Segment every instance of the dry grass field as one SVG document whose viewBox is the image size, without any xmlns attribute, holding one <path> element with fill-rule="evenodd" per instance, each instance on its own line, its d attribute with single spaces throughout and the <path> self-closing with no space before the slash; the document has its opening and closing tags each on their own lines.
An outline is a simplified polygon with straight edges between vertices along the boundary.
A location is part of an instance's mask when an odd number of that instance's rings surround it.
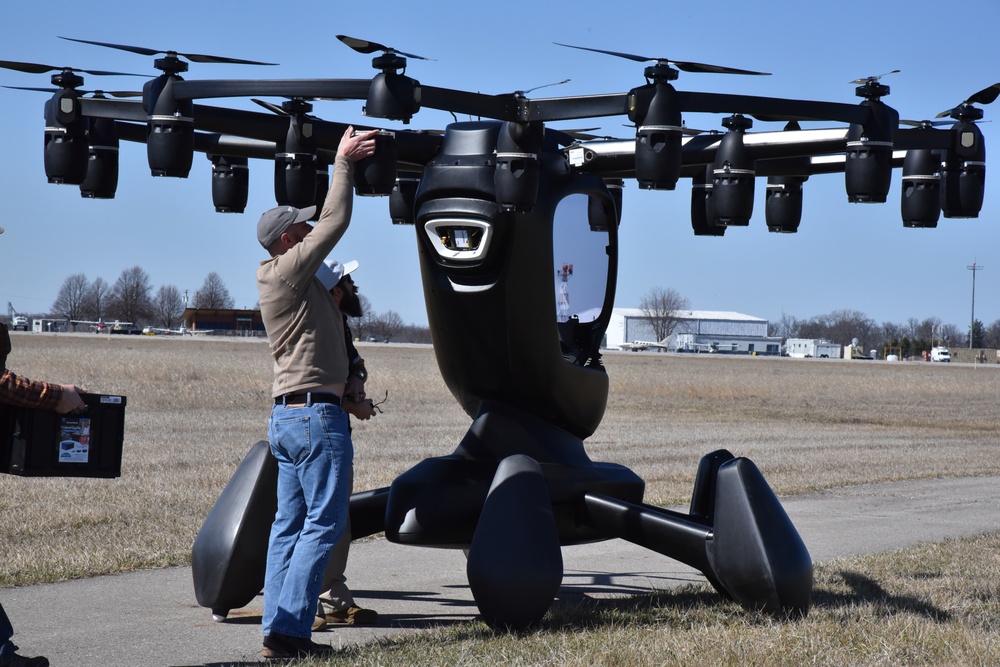
<svg viewBox="0 0 1000 667">
<path fill-rule="evenodd" d="M 779 495 L 886 480 L 1000 474 L 996 433 L 1000 433 L 1000 367 L 952 364 L 855 362 L 704 355 L 609 353 L 605 358 L 612 389 L 604 422 L 586 444 L 591 458 L 628 465 L 647 481 L 646 501 L 664 506 L 687 503 L 699 457 L 721 446 L 753 459 Z M 122 477 L 116 480 L 0 478 L 0 586 L 21 585 L 132 569 L 186 564 L 201 522 L 251 444 L 265 437 L 272 371 L 265 341 L 253 339 L 199 339 L 172 337 L 16 334 L 8 366 L 31 377 L 79 384 L 97 392 L 128 396 Z M 784 623 L 754 617 L 728 605 L 704 604 L 713 595 L 705 588 L 582 609 L 553 609 L 540 633 L 512 642 L 475 624 L 396 644 L 346 650 L 338 659 L 350 664 L 412 664 L 432 646 L 441 653 L 424 664 L 866 664 L 987 664 L 1000 632 L 1000 544 L 994 536 L 911 552 L 818 566 L 815 608 L 807 622 Z M 361 348 L 370 368 L 369 395 L 389 394 L 382 416 L 355 426 L 355 491 L 383 486 L 422 458 L 451 453 L 470 422 L 443 385 L 431 348 L 368 344 Z"/>
<path fill-rule="evenodd" d="M 647 481 L 647 502 L 663 505 L 687 502 L 699 457 L 721 446 L 753 459 L 779 495 L 882 480 L 1000 473 L 996 434 L 1000 432 L 1000 367 L 807 360 L 731 356 L 612 353 L 605 357 L 613 385 L 604 422 L 588 442 L 590 458 L 628 465 Z M 128 396 L 122 477 L 114 480 L 3 477 L 0 482 L 1 542 L 5 546 L 0 585 L 21 584 L 139 568 L 188 563 L 191 545 L 202 520 L 251 444 L 265 437 L 272 374 L 266 343 L 258 339 L 199 339 L 171 337 L 15 334 L 9 367 L 28 376 L 78 384 L 98 392 Z M 361 348 L 371 370 L 370 396 L 389 394 L 382 416 L 355 426 L 356 490 L 381 487 L 423 458 L 451 453 L 470 423 L 439 378 L 431 348 L 371 345 Z"/>
</svg>

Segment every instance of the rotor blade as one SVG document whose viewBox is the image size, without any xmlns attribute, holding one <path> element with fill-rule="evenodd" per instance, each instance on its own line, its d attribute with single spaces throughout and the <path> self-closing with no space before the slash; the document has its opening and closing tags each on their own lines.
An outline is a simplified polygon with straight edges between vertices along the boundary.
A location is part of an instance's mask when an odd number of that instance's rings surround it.
<svg viewBox="0 0 1000 667">
<path fill-rule="evenodd" d="M 883 77 L 891 74 L 900 73 L 901 70 L 897 69 L 888 72 L 883 74 L 870 76 L 868 77 L 856 79 L 850 82 L 852 84 L 864 84 L 870 81 L 879 81 Z"/>
<path fill-rule="evenodd" d="M 681 70 L 691 72 L 736 74 L 751 75 L 771 75 L 769 73 L 746 70 L 686 61 L 677 61 L 664 58 L 647 57 L 625 53 L 553 42 L 557 45 L 611 55 L 631 60 L 637 62 L 656 62 L 674 65 Z"/>
<path fill-rule="evenodd" d="M 261 65 L 276 65 L 276 63 L 271 63 L 199 54 L 188 54 L 171 50 L 156 50 L 148 48 L 87 40 L 64 37 L 60 36 L 61 39 L 122 50 L 142 55 L 151 56 L 162 54 L 167 55 L 171 53 L 182 56 L 194 62 Z"/>
<path fill-rule="evenodd" d="M 953 121 L 931 121 L 927 120 L 917 121 L 915 120 L 899 119 L 899 125 L 904 125 L 914 127 L 934 127 L 954 124 Z"/>
<path fill-rule="evenodd" d="M 710 73 L 738 74 L 743 75 L 770 75 L 770 73 L 747 70 L 692 62 L 668 60 L 668 62 L 676 66 L 683 71 L 693 72 Z"/>
<path fill-rule="evenodd" d="M 371 83 L 371 79 L 299 79 L 279 80 L 191 80 L 177 81 L 174 85 L 174 92 L 176 99 L 200 99 L 253 96 L 265 96 L 318 99 L 366 99 Z"/>
<path fill-rule="evenodd" d="M 102 42 L 65 37 L 61 36 L 59 37 L 65 40 L 117 49 L 127 51 L 141 55 L 150 56 L 157 55 L 163 52 L 143 47 L 138 47 Z"/>
<path fill-rule="evenodd" d="M 90 70 L 68 67 L 60 67 L 34 63 L 29 63 L 13 61 L 0 61 L 0 67 L 28 73 L 34 73 L 39 74 L 54 71 L 68 71 L 81 72 L 94 75 L 135 76 L 148 76 L 146 75 L 98 70 Z"/>
<path fill-rule="evenodd" d="M 116 91 L 96 90 L 92 91 L 86 90 L 77 90 L 76 92 L 83 94 L 106 95 L 119 98 L 142 97 L 143 93 L 140 91 Z M 3 86 L 4 88 L 33 91 L 52 93 L 58 92 L 62 89 L 54 88 L 31 87 L 13 86 Z"/>
<path fill-rule="evenodd" d="M 193 62 L 204 63 L 229 64 L 245 64 L 250 65 L 273 66 L 279 65 L 276 63 L 272 63 L 233 58 L 200 54 L 194 54 L 175 52 Z"/>
<path fill-rule="evenodd" d="M 57 88 L 27 87 L 19 86 L 10 86 L 4 85 L 3 88 L 21 90 L 42 92 L 51 93 L 59 92 L 61 90 Z"/>
<path fill-rule="evenodd" d="M 379 51 L 388 51 L 389 49 L 383 45 L 366 40 L 359 39 L 344 35 L 336 35 L 336 38 L 349 47 L 358 52 L 364 54 L 370 54 Z"/>
<path fill-rule="evenodd" d="M 586 47 L 578 46 L 555 42 L 552 43 L 560 46 L 610 55 L 623 58 L 637 62 L 645 62 L 658 60 L 655 58 L 651 58 L 625 53 Z"/>
<path fill-rule="evenodd" d="M 966 100 L 967 103 L 978 104 L 989 104 L 996 100 L 1000 92 L 1000 83 L 996 83 L 974 94 Z"/>
<path fill-rule="evenodd" d="M 377 43 L 344 35 L 336 35 L 337 39 L 346 45 L 359 53 L 368 54 L 374 53 L 378 51 L 389 53 L 397 53 L 406 57 L 423 60 L 430 60 L 430 59 L 417 55 L 405 52 Z"/>
<path fill-rule="evenodd" d="M 290 116 L 287 112 L 279 106 L 266 101 L 255 98 L 251 98 L 251 101 L 268 110 L 276 114 L 284 116 Z"/>
</svg>

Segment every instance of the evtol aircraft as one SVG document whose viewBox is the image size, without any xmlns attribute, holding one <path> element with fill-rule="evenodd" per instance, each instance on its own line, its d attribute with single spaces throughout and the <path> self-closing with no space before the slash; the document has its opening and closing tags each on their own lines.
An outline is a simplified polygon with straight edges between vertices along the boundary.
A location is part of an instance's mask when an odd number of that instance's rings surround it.
<svg viewBox="0 0 1000 667">
<path fill-rule="evenodd" d="M 79 186 L 84 197 L 111 198 L 116 194 L 120 141 L 144 143 L 152 176 L 186 178 L 196 151 L 211 158 L 213 203 L 219 212 L 242 212 L 247 203 L 249 160 L 273 162 L 275 201 L 302 207 L 322 201 L 339 139 L 348 125 L 314 116 L 314 101 L 359 100 L 378 133 L 376 154 L 355 167 L 355 188 L 359 195 L 387 196 L 390 221 L 413 227 L 434 350 L 443 379 L 472 422 L 449 455 L 424 459 L 384 488 L 358 492 L 350 500 L 354 538 L 384 532 L 387 540 L 404 545 L 460 549 L 467 553 L 466 578 L 484 620 L 494 627 L 527 628 L 545 615 L 563 579 L 561 546 L 618 538 L 628 540 L 699 569 L 720 595 L 779 616 L 808 613 L 812 588 L 812 563 L 808 550 L 755 463 L 722 447 L 705 455 L 698 468 L 687 514 L 645 504 L 643 479 L 621 464 L 591 461 L 584 444 L 605 415 L 610 382 L 600 354 L 616 291 L 623 183 L 634 180 L 640 189 L 671 191 L 690 180 L 692 232 L 717 237 L 750 221 L 757 178 L 767 179 L 765 223 L 775 233 L 796 233 L 801 222 L 804 182 L 817 175 L 842 173 L 849 202 L 886 202 L 894 170 L 902 168 L 900 208 L 904 227 L 937 227 L 940 218 L 977 218 L 985 196 L 985 145 L 977 123 L 1000 92 L 1000 83 L 981 89 L 937 118 L 908 124 L 883 100 L 891 92 L 878 75 L 856 80 L 857 104 L 689 91 L 674 87 L 682 72 L 758 76 L 763 72 L 567 45 L 596 57 L 621 57 L 644 67 L 623 92 L 531 99 L 526 91 L 491 95 L 423 84 L 409 73 L 407 62 L 426 58 L 373 42 L 341 35 L 340 42 L 371 59 L 374 76 L 352 79 L 184 79 L 190 63 L 268 63 L 79 39 L 74 41 L 152 57 L 159 74 L 143 85 L 142 100 L 84 92 L 82 70 L 2 60 L 0 66 L 30 72 L 53 72 L 54 93 L 44 106 L 44 165 L 49 182 Z M 274 512 L 274 469 L 265 443 L 256 443 L 207 516 L 192 551 L 196 597 L 218 620 L 250 601 L 261 589 L 268 524 Z M 633 127 L 624 138 L 593 137 L 552 128 L 550 122 L 616 116 Z M 407 130 L 405 126 L 425 107 L 479 120 L 457 121 L 437 131 Z M 721 113 L 724 132 L 694 133 L 685 127 L 684 113 Z M 575 280 L 597 276 L 590 286 L 574 285 L 572 302 L 561 298 L 552 270 L 571 263 Z M 205 99 L 278 97 L 280 104 L 261 100 L 262 113 L 204 104 Z M 782 131 L 753 132 L 754 121 L 785 123 Z M 825 129 L 802 129 L 802 122 L 829 123 Z"/>
</svg>

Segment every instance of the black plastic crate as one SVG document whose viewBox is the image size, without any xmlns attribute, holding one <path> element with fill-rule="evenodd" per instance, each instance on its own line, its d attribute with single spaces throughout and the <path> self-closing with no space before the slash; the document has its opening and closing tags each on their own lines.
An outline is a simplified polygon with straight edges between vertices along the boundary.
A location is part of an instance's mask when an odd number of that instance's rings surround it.
<svg viewBox="0 0 1000 667">
<path fill-rule="evenodd" d="M 87 408 L 78 413 L 61 415 L 51 411 L 0 405 L 0 472 L 24 476 L 51 477 L 90 477 L 109 478 L 120 477 L 126 400 L 125 396 L 85 393 L 81 396 Z"/>
</svg>

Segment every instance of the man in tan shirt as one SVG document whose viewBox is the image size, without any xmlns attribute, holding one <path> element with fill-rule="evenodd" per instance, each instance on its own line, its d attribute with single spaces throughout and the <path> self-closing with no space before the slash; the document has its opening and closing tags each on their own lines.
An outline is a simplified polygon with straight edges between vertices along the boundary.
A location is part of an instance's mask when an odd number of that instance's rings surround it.
<svg viewBox="0 0 1000 667">
<path fill-rule="evenodd" d="M 311 628 L 315 615 L 321 580 L 331 549 L 343 532 L 348 510 L 353 449 L 348 430 L 348 418 L 341 405 L 349 366 L 344 341 L 343 318 L 328 290 L 315 278 L 316 271 L 346 231 L 352 214 L 354 162 L 374 153 L 374 132 L 356 135 L 349 127 L 339 145 L 329 190 L 317 225 L 307 224 L 316 207 L 279 206 L 264 213 L 258 224 L 258 240 L 271 256 L 256 270 L 261 312 L 274 362 L 273 407 L 268 427 L 270 448 L 278 463 L 278 508 L 270 534 L 264 587 L 263 652 L 264 658 L 292 658 L 329 653 L 333 647 L 311 642 Z"/>
</svg>

